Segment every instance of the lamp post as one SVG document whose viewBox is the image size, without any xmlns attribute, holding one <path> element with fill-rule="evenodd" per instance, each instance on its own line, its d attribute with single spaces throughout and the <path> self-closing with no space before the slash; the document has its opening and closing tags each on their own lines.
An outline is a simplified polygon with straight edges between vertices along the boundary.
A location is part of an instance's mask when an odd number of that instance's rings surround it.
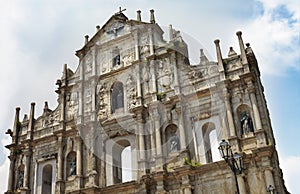
<svg viewBox="0 0 300 194">
<path fill-rule="evenodd" d="M 234 153 L 233 155 L 232 150 L 230 144 L 223 139 L 220 143 L 219 147 L 218 148 L 220 152 L 221 156 L 226 162 L 230 167 L 234 174 L 236 186 L 236 193 L 239 194 L 240 194 L 238 184 L 237 178 L 237 174 L 241 174 L 242 172 L 243 167 L 242 164 L 242 156 L 237 153 Z"/>
<path fill-rule="evenodd" d="M 270 184 L 267 188 L 267 192 L 271 194 L 274 194 L 275 192 L 275 188 L 271 185 Z"/>
</svg>

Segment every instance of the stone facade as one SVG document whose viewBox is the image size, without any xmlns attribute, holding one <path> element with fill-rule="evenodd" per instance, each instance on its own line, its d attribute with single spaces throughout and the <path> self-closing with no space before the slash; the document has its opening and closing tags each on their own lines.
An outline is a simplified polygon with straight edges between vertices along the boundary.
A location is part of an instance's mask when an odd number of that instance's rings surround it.
<svg viewBox="0 0 300 194">
<path fill-rule="evenodd" d="M 240 153 L 243 158 L 243 173 L 237 176 L 240 193 L 267 193 L 267 186 L 272 185 L 280 193 L 287 193 L 279 163 L 269 116 L 258 66 L 254 53 L 249 44 L 244 45 L 241 32 L 236 32 L 241 54 L 237 54 L 231 47 L 227 58 L 222 57 L 219 40 L 215 40 L 217 62 L 210 61 L 200 49 L 200 64 L 191 64 L 188 55 L 188 47 L 178 31 L 169 26 L 169 41 L 164 40 L 162 28 L 155 22 L 154 11 L 150 10 L 150 22 L 141 21 L 140 10 L 136 20 L 129 20 L 121 11 L 113 15 L 101 28 L 97 25 L 97 32 L 90 40 L 87 35 L 85 45 L 75 53 L 79 59 L 79 65 L 75 72 L 64 66 L 62 77 L 57 82 L 58 105 L 55 110 L 50 110 L 46 102 L 42 116 L 35 118 L 35 103 L 31 104 L 30 114 L 21 121 L 19 117 L 21 108 L 17 108 L 13 130 L 6 131 L 12 138 L 12 143 L 6 146 L 10 151 L 10 166 L 7 193 L 41 193 L 45 194 L 64 193 L 117 193 L 121 194 L 138 193 L 202 194 L 209 193 L 235 193 L 234 175 L 224 160 L 219 157 L 218 144 L 222 139 L 228 140 L 234 152 Z M 129 161 L 129 169 L 125 173 L 123 161 Z M 121 156 L 126 148 L 130 148 L 126 156 Z M 130 181 L 123 179 L 128 175 Z"/>
</svg>

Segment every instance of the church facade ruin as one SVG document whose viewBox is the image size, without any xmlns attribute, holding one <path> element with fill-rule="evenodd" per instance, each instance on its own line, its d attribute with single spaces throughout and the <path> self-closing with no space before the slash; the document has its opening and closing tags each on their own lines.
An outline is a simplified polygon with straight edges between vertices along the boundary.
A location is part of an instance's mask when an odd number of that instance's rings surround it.
<svg viewBox="0 0 300 194">
<path fill-rule="evenodd" d="M 101 28 L 97 25 L 97 33 L 90 39 L 86 35 L 84 47 L 76 52 L 79 62 L 78 68 L 74 71 L 64 65 L 62 78 L 57 81 L 58 106 L 52 111 L 45 102 L 43 114 L 35 117 L 35 103 L 32 103 L 29 115 L 20 120 L 20 108 L 16 108 L 15 119 L 13 129 L 6 132 L 12 137 L 12 143 L 6 146 L 10 151 L 10 164 L 7 193 L 41 194 L 86 193 L 117 193 L 121 194 L 138 193 L 152 194 L 157 193 L 184 194 L 235 193 L 235 181 L 233 173 L 219 154 L 218 146 L 223 138 L 230 143 L 233 151 L 243 156 L 243 172 L 237 176 L 240 193 L 267 193 L 267 186 L 272 185 L 278 193 L 287 193 L 275 146 L 275 141 L 260 75 L 258 64 L 250 44 L 244 45 L 241 32 L 236 32 L 240 55 L 231 46 L 227 57 L 221 54 L 220 41 L 214 40 L 217 56 L 216 61 L 210 61 L 205 55 L 204 51 L 200 49 L 200 61 L 197 65 L 190 62 L 187 45 L 179 32 L 169 26 L 169 41 L 164 40 L 162 28 L 156 23 L 153 10 L 150 10 L 150 22 L 141 21 L 141 12 L 138 10 L 136 20 L 127 18 L 121 10 L 109 19 Z"/>
</svg>

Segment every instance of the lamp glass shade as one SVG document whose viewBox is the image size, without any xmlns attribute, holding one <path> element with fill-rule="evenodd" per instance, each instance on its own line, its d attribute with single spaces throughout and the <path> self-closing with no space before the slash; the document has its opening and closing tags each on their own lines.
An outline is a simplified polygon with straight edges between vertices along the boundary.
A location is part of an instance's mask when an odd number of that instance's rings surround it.
<svg viewBox="0 0 300 194">
<path fill-rule="evenodd" d="M 242 156 L 237 153 L 234 153 L 233 156 L 234 161 L 233 162 L 234 167 L 236 170 L 239 175 L 242 171 L 243 167 L 242 163 L 243 165 L 242 160 Z"/>
<path fill-rule="evenodd" d="M 227 142 L 223 139 L 220 143 L 219 147 L 218 147 L 221 157 L 227 161 L 230 156 L 230 149 L 231 147 L 228 142 Z"/>
</svg>

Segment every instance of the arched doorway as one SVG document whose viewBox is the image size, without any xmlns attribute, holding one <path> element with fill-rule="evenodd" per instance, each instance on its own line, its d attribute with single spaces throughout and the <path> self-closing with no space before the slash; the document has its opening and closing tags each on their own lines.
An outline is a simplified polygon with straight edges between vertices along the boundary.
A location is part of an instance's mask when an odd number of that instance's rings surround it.
<svg viewBox="0 0 300 194">
<path fill-rule="evenodd" d="M 216 128 L 214 123 L 210 122 L 206 123 L 202 126 L 202 133 L 204 142 L 204 146 L 206 162 L 208 163 L 213 162 L 219 160 L 218 143 L 218 137 Z"/>
<path fill-rule="evenodd" d="M 113 149 L 113 180 L 114 184 L 125 182 L 132 180 L 132 163 L 131 159 L 132 157 L 131 150 L 131 146 L 129 141 L 127 140 L 119 140 L 114 144 Z"/>
</svg>

